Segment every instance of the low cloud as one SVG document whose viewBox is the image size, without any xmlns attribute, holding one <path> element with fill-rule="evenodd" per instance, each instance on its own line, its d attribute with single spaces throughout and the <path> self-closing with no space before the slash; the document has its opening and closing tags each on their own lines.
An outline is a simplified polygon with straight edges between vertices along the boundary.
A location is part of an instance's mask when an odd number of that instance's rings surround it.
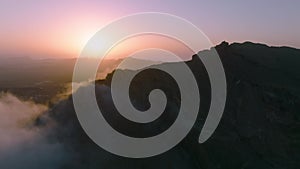
<svg viewBox="0 0 300 169">
<path fill-rule="evenodd" d="M 11 94 L 7 93 L 0 93 L 0 116 L 1 114 L 0 123 L 0 169 L 7 169 L 12 168 L 16 169 L 27 168 L 34 169 L 47 168 L 51 169 L 60 168 L 64 163 L 68 157 L 68 153 L 64 149 L 63 145 L 57 142 L 49 142 L 46 137 L 47 133 L 49 132 L 51 127 L 47 126 L 43 127 L 36 127 L 34 124 L 35 119 L 48 109 L 45 105 L 36 104 L 30 101 L 23 101 Z"/>
</svg>

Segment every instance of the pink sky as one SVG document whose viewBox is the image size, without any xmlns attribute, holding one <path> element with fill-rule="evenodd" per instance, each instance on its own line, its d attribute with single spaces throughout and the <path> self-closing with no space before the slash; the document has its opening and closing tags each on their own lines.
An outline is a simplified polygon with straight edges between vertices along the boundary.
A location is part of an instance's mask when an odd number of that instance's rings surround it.
<svg viewBox="0 0 300 169">
<path fill-rule="evenodd" d="M 238 2 L 231 0 L 224 2 L 184 1 L 172 0 L 160 1 L 156 0 L 147 2 L 135 0 L 125 1 L 98 1 L 94 0 L 90 1 L 42 1 L 24 0 L 20 1 L 14 0 L 2 0 L 0 3 L 0 37 L 0 57 L 13 56 L 52 57 L 74 57 L 78 56 L 82 48 L 90 37 L 99 29 L 113 20 L 123 16 L 139 12 L 149 12 L 149 11 L 170 13 L 184 18 L 192 22 L 204 32 L 215 45 L 224 40 L 231 42 L 237 42 L 250 41 L 264 43 L 269 45 L 284 46 L 289 46 L 300 48 L 300 22 L 299 22 L 300 10 L 299 12 L 300 2 L 294 1 L 282 1 L 262 2 L 258 0 L 246 2 Z"/>
</svg>

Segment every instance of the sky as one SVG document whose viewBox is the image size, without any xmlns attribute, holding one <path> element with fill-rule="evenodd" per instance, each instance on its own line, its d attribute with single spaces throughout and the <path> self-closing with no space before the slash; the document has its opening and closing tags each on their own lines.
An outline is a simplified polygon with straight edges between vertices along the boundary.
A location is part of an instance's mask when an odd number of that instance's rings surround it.
<svg viewBox="0 0 300 169">
<path fill-rule="evenodd" d="M 300 1 L 294 0 L 280 0 L 264 1 L 258 0 L 244 1 L 226 0 L 228 1 L 214 0 L 210 1 L 192 0 L 188 1 L 170 0 L 153 0 L 149 1 L 133 0 L 93 0 L 89 1 L 65 0 L 40 1 L 36 0 L 0 0 L 0 57 L 28 56 L 40 58 L 49 57 L 77 57 L 89 38 L 103 26 L 118 18 L 128 15 L 140 12 L 158 12 L 169 13 L 187 19 L 201 29 L 215 45 L 225 40 L 231 43 L 249 41 L 263 43 L 273 46 L 288 46 L 300 48 Z"/>
</svg>

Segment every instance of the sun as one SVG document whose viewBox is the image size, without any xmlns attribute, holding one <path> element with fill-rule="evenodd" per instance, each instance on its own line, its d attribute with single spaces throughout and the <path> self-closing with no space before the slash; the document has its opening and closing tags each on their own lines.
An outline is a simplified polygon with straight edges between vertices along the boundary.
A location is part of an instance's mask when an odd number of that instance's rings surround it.
<svg viewBox="0 0 300 169">
<path fill-rule="evenodd" d="M 97 30 L 85 30 L 87 31 L 82 31 L 77 34 L 74 38 L 73 42 L 75 43 L 74 46 L 74 50 L 76 50 L 78 54 L 80 54 L 91 38 L 96 34 Z M 94 48 L 93 51 L 95 50 Z"/>
</svg>

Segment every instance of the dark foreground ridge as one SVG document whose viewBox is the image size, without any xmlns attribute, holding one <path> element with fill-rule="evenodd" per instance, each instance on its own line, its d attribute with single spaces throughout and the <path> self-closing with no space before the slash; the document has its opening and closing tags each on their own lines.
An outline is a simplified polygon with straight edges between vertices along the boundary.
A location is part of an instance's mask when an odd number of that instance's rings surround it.
<svg viewBox="0 0 300 169">
<path fill-rule="evenodd" d="M 198 119 L 192 130 L 186 138 L 172 150 L 158 156 L 144 159 L 129 159 L 113 155 L 103 150 L 91 141 L 82 129 L 76 117 L 73 106 L 71 97 L 55 105 L 46 113 L 36 120 L 36 125 L 41 127 L 54 119 L 55 125 L 48 137 L 51 141 L 63 143 L 72 156 L 65 163 L 64 168 L 74 169 L 79 168 L 106 168 L 115 169 L 126 168 L 131 169 L 138 168 L 151 169 L 182 168 L 213 169 L 251 169 L 255 168 L 268 169 L 278 168 L 283 169 L 300 169 L 300 66 L 300 50 L 284 47 L 269 47 L 265 45 L 247 42 L 242 44 L 229 44 L 224 42 L 216 47 L 224 66 L 227 78 L 228 92 L 226 107 L 221 122 L 213 135 L 207 142 L 200 145 L 197 141 L 206 116 L 210 101 L 210 86 L 206 72 L 200 60 L 196 57 L 186 62 L 193 72 L 198 82 L 201 96 L 201 106 Z M 168 98 L 167 106 L 163 115 L 157 120 L 146 125 L 129 122 L 122 118 L 117 112 L 112 102 L 110 92 L 110 74 L 106 80 L 97 81 L 96 92 L 100 107 L 107 121 L 117 130 L 125 134 L 136 137 L 148 137 L 164 131 L 171 125 L 176 118 L 180 104 L 180 93 L 175 82 L 168 74 L 155 70 L 150 70 L 139 73 L 130 86 L 130 96 L 134 105 L 137 109 L 144 110 L 150 107 L 146 97 L 152 89 L 157 88 L 164 90 Z M 208 51 L 199 52 L 199 55 L 206 55 Z"/>
</svg>

